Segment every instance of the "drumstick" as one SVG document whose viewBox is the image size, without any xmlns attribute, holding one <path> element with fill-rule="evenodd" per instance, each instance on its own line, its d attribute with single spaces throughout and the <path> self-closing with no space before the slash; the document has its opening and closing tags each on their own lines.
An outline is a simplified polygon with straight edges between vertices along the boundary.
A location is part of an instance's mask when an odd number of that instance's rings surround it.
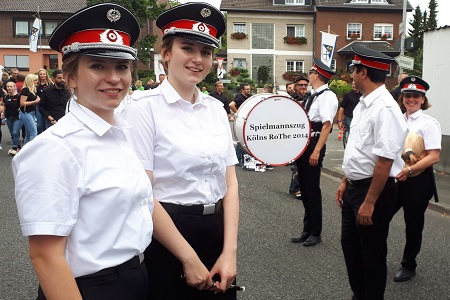
<svg viewBox="0 0 450 300">
<path fill-rule="evenodd" d="M 241 291 L 245 291 L 245 286 L 235 285 L 231 285 L 228 289 L 232 290 Z M 187 275 L 183 274 L 181 276 L 182 279 L 185 279 Z M 215 281 L 213 281 L 213 285 L 215 285 Z"/>
</svg>

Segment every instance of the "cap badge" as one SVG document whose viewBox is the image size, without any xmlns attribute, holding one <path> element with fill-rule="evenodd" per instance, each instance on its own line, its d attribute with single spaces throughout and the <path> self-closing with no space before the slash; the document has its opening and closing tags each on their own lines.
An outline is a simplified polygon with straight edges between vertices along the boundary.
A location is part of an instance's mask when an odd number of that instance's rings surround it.
<svg viewBox="0 0 450 300">
<path fill-rule="evenodd" d="M 412 77 L 410 80 L 413 82 L 417 81 L 416 80 L 416 78 Z"/>
<path fill-rule="evenodd" d="M 118 21 L 121 17 L 121 15 L 119 11 L 115 9 L 109 9 L 107 13 L 107 19 L 112 22 L 114 22 Z"/>
<path fill-rule="evenodd" d="M 208 8 L 203 8 L 200 13 L 202 17 L 206 18 L 210 16 L 211 16 L 211 10 Z"/>
<path fill-rule="evenodd" d="M 408 88 L 412 89 L 416 89 L 416 85 L 414 84 L 410 84 L 409 83 Z"/>
<path fill-rule="evenodd" d="M 110 43 L 119 44 L 123 45 L 123 39 L 121 35 L 116 31 L 111 29 L 106 30 L 100 34 L 100 41 L 104 43 Z"/>
<path fill-rule="evenodd" d="M 198 23 L 193 24 L 192 29 L 193 30 L 203 32 L 207 34 L 211 33 L 210 32 L 208 27 L 203 23 L 200 22 Z"/>
</svg>

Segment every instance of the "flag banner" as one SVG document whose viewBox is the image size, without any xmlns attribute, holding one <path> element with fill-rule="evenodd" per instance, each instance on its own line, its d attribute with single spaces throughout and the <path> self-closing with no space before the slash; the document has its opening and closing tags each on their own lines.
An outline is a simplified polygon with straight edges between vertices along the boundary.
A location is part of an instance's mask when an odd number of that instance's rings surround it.
<svg viewBox="0 0 450 300">
<path fill-rule="evenodd" d="M 35 52 L 37 52 L 38 48 L 39 37 L 41 29 L 41 19 L 37 18 L 36 18 L 31 29 L 30 34 L 30 51 Z"/>
<path fill-rule="evenodd" d="M 218 67 L 217 68 L 217 78 L 222 79 L 223 77 L 224 72 L 223 67 L 224 58 L 217 58 Z"/>
<path fill-rule="evenodd" d="M 335 50 L 336 43 L 338 35 L 328 33 L 324 32 L 321 31 L 322 37 L 321 56 L 321 60 L 326 66 L 331 67 Z"/>
</svg>

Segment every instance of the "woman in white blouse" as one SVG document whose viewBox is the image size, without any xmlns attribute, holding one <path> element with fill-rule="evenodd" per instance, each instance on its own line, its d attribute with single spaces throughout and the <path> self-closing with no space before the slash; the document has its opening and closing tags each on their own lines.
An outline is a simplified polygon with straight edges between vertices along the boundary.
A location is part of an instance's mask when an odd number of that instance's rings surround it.
<svg viewBox="0 0 450 300">
<path fill-rule="evenodd" d="M 400 84 L 401 90 L 401 95 L 398 100 L 401 108 L 406 110 L 404 116 L 407 123 L 409 132 L 416 134 L 423 139 L 423 146 L 426 155 L 414 164 L 410 162 L 411 155 L 419 156 L 420 153 L 413 154 L 410 149 L 405 149 L 407 157 L 403 158 L 407 163 L 402 170 L 396 177 L 399 182 L 399 195 L 397 204 L 395 208 L 394 214 L 403 206 L 406 229 L 406 243 L 402 260 L 401 267 L 394 277 L 394 281 L 399 282 L 407 281 L 411 279 L 415 276 L 417 263 L 416 258 L 420 251 L 422 240 L 422 233 L 424 225 L 424 216 L 429 201 L 436 192 L 432 166 L 439 161 L 440 157 L 441 143 L 441 130 L 439 122 L 435 119 L 422 112 L 430 107 L 426 93 L 429 88 L 428 83 L 416 76 L 410 76 L 403 79 Z"/>
<path fill-rule="evenodd" d="M 218 47 L 218 39 L 225 29 L 224 17 L 214 6 L 204 3 L 186 3 L 168 10 L 158 17 L 156 24 L 164 33 L 161 55 L 169 76 L 155 89 L 133 94 L 129 107 L 123 109 L 124 116 L 132 126 L 127 136 L 152 181 L 154 195 L 171 216 L 178 229 L 193 248 L 210 272 L 210 276 L 214 282 L 208 291 L 201 291 L 186 285 L 180 261 L 172 255 L 155 238 L 145 252 L 147 267 L 149 271 L 150 299 L 236 299 L 236 291 L 229 288 L 235 279 L 239 206 L 238 197 L 238 185 L 234 166 L 237 162 L 228 119 L 222 103 L 218 100 L 199 91 L 196 86 L 211 71 L 214 48 Z"/>
</svg>

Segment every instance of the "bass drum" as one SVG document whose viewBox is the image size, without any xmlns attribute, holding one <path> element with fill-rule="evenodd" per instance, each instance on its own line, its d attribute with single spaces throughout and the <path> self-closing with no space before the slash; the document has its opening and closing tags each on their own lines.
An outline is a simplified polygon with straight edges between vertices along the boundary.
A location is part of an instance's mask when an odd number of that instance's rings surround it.
<svg viewBox="0 0 450 300">
<path fill-rule="evenodd" d="M 247 99 L 239 108 L 237 112 L 232 126 L 234 137 L 243 150 L 265 164 L 269 164 L 273 166 L 281 166 L 286 165 L 299 158 L 306 149 L 308 144 L 311 131 L 311 126 L 308 115 L 302 105 L 301 105 L 290 97 L 271 94 L 258 94 Z"/>
</svg>

